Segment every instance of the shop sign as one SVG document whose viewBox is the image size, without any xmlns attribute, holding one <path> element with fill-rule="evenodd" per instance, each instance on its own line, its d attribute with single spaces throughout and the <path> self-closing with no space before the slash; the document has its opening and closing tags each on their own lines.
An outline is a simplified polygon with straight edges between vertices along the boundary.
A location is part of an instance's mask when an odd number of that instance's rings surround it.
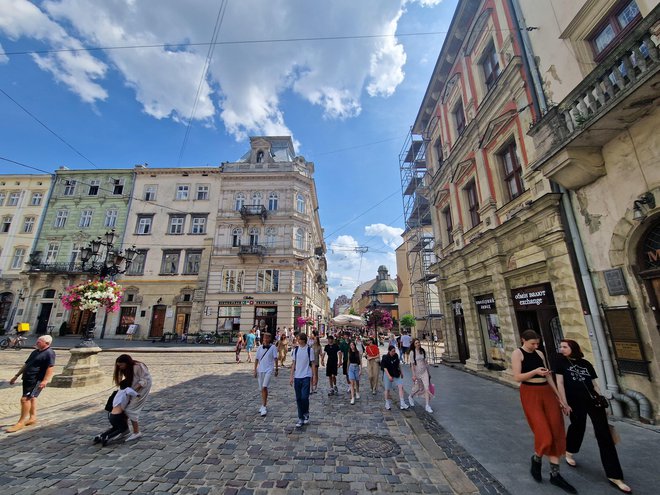
<svg viewBox="0 0 660 495">
<path fill-rule="evenodd" d="M 495 300 L 493 294 L 484 295 L 475 297 L 475 304 L 477 308 L 478 313 L 482 314 L 486 314 L 490 313 L 495 312 L 496 308 Z"/>
<path fill-rule="evenodd" d="M 239 306 L 244 303 L 243 301 L 239 300 L 237 301 L 220 301 L 218 302 L 218 306 Z"/>
<path fill-rule="evenodd" d="M 609 295 L 613 296 L 618 295 L 627 295 L 628 291 L 625 280 L 622 268 L 616 268 L 614 269 L 606 270 L 603 272 L 605 280 Z"/>
<path fill-rule="evenodd" d="M 296 297 L 295 297 L 293 301 L 294 306 L 302 306 L 303 304 L 302 298 Z"/>
<path fill-rule="evenodd" d="M 605 317 L 614 349 L 618 367 L 620 372 L 624 372 L 643 375 L 650 376 L 650 371 L 648 366 L 648 362 L 644 353 L 635 318 L 634 308 L 627 306 L 621 307 L 603 307 Z"/>
<path fill-rule="evenodd" d="M 511 291 L 515 309 L 518 310 L 534 311 L 543 308 L 554 307 L 554 300 L 549 283 L 544 285 L 532 286 L 523 288 L 515 289 Z"/>
<path fill-rule="evenodd" d="M 272 300 L 258 300 L 257 299 L 256 304 L 260 305 L 264 305 L 269 306 L 276 305 L 276 301 Z M 251 302 L 251 304 L 255 303 L 256 302 Z"/>
</svg>

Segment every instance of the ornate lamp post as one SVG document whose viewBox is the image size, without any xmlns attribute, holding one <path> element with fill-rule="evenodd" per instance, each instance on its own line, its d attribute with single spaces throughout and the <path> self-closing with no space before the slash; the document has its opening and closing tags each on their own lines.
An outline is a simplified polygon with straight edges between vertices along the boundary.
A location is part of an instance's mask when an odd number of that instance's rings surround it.
<svg viewBox="0 0 660 495">
<path fill-rule="evenodd" d="M 370 305 L 372 314 L 373 316 L 373 313 L 378 307 L 380 303 L 379 299 L 378 301 L 377 293 L 372 289 L 370 293 L 371 303 Z M 374 325 L 374 337 L 378 342 L 377 322 L 376 318 L 372 317 Z"/>
</svg>

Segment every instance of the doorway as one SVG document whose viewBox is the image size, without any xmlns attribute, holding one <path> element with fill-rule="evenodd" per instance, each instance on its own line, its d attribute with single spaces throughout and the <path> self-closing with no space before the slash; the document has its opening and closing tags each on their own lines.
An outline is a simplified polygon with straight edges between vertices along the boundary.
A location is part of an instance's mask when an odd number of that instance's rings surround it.
<svg viewBox="0 0 660 495">
<path fill-rule="evenodd" d="M 46 334 L 48 330 L 48 325 L 53 305 L 53 303 L 41 303 L 41 305 L 37 319 L 36 334 L 41 335 Z"/>
<path fill-rule="evenodd" d="M 266 306 L 262 307 L 255 307 L 255 325 L 257 325 L 262 333 L 266 331 L 270 333 L 274 336 L 275 331 L 277 327 L 277 306 Z"/>
<path fill-rule="evenodd" d="M 11 322 L 9 316 L 13 301 L 13 294 L 10 292 L 6 292 L 1 294 L 0 295 L 0 330 L 5 332 L 9 330 L 7 327 Z"/>
<path fill-rule="evenodd" d="M 462 303 L 460 299 L 459 300 L 455 300 L 451 302 L 454 318 L 454 322 L 459 360 L 462 364 L 465 364 L 470 355 L 465 329 L 465 322 Z"/>
<path fill-rule="evenodd" d="M 163 337 L 164 322 L 166 314 L 166 305 L 154 305 L 152 311 L 152 316 L 150 328 L 149 337 Z"/>
<path fill-rule="evenodd" d="M 177 307 L 177 311 L 175 319 L 175 325 L 174 332 L 180 336 L 185 333 L 189 333 L 189 328 L 191 313 L 191 309 L 192 309 L 190 305 L 182 305 Z"/>
</svg>

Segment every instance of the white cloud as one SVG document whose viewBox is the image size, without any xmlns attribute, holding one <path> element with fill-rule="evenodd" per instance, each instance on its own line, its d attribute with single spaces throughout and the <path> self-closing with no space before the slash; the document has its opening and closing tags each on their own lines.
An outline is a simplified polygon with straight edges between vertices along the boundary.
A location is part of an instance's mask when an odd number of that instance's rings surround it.
<svg viewBox="0 0 660 495">
<path fill-rule="evenodd" d="M 397 227 L 393 227 L 380 223 L 365 226 L 365 234 L 368 236 L 373 236 L 380 237 L 384 244 L 393 249 L 397 248 L 403 241 L 400 235 L 403 233 L 403 229 Z"/>
<path fill-rule="evenodd" d="M 4 50 L 2 46 L 2 44 L 0 44 L 0 64 L 8 62 L 9 58 L 5 55 Z"/>
<path fill-rule="evenodd" d="M 106 47 L 172 43 L 171 49 L 162 47 L 106 50 L 102 52 L 61 52 L 33 57 L 38 65 L 88 102 L 106 99 L 108 89 L 100 86 L 109 69 L 118 71 L 147 114 L 156 118 L 189 119 L 199 86 L 199 97 L 194 119 L 210 122 L 219 116 L 228 131 L 240 139 L 247 134 L 290 134 L 282 108 L 282 97 L 297 98 L 322 108 L 325 119 L 346 119 L 360 115 L 362 97 L 390 97 L 404 79 L 403 67 L 407 57 L 396 37 L 221 44 L 216 46 L 208 73 L 199 85 L 209 46 L 196 44 L 210 41 L 219 3 L 213 0 L 199 0 L 192 4 L 174 0 L 159 0 L 157 9 L 152 2 L 137 2 L 133 0 L 46 0 L 38 7 L 27 0 L 3 0 L 10 5 L 0 13 L 0 30 L 11 39 L 34 38 L 53 48 L 78 48 L 84 45 Z M 405 7 L 411 0 L 335 0 L 323 3 L 300 0 L 242 0 L 228 3 L 220 30 L 219 41 L 255 40 L 281 40 L 328 36 L 336 37 L 395 33 Z M 412 0 L 423 6 L 434 6 L 439 0 Z"/>
</svg>

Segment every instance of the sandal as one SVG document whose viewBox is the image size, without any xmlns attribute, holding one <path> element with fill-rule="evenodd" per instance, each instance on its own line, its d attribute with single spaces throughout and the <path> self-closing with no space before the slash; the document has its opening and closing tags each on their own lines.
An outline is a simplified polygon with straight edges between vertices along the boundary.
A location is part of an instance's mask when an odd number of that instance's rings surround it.
<svg viewBox="0 0 660 495">
<path fill-rule="evenodd" d="M 572 467 L 576 467 L 577 466 L 577 462 L 574 460 L 573 455 L 573 454 L 566 452 L 565 455 L 565 461 L 568 465 Z"/>
<path fill-rule="evenodd" d="M 610 484 L 617 488 L 621 492 L 630 494 L 632 493 L 632 489 L 620 479 L 614 479 L 608 478 Z"/>
</svg>

